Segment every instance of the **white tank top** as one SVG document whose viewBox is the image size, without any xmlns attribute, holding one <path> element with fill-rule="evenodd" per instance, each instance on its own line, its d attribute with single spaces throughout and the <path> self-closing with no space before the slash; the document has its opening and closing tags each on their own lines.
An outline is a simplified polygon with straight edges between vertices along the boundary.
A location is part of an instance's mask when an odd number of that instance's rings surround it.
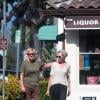
<svg viewBox="0 0 100 100">
<path fill-rule="evenodd" d="M 66 86 L 68 85 L 67 76 L 69 76 L 70 72 L 70 65 L 68 63 L 64 63 L 62 67 L 61 64 L 57 63 L 58 62 L 53 62 L 51 68 L 50 77 L 51 75 L 51 85 L 58 84 L 62 84 Z"/>
</svg>

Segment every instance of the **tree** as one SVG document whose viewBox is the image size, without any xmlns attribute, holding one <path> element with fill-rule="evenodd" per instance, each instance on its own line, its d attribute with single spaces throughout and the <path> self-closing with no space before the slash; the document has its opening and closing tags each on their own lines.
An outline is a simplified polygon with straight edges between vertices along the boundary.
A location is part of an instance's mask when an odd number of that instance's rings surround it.
<svg viewBox="0 0 100 100">
<path fill-rule="evenodd" d="M 41 24 L 42 26 L 44 22 L 45 24 L 44 18 L 42 13 L 42 9 L 46 8 L 44 7 L 44 3 L 42 3 L 46 0 L 7 0 L 7 4 L 9 4 L 10 4 L 12 8 L 8 15 L 6 17 L 6 21 L 8 22 L 12 19 L 13 15 L 15 18 L 12 23 L 14 24 L 12 25 L 17 28 L 16 29 L 21 29 L 22 34 L 21 35 L 21 46 L 22 50 L 23 50 L 29 46 L 36 48 L 39 54 L 39 52 L 40 44 L 38 40 L 37 35 L 39 27 L 41 27 Z M 2 13 L 3 5 L 2 7 L 3 3 L 1 1 L 0 4 L 1 5 L 0 8 L 1 9 L 0 12 L 0 22 L 3 18 L 3 11 Z M 12 28 L 12 39 L 14 42 L 15 30 L 15 28 L 14 29 Z M 30 30 L 27 34 L 27 29 Z M 28 38 L 28 40 L 26 36 L 30 37 Z M 15 4 L 13 3 L 18 2 Z M 8 9 L 8 5 L 7 6 Z"/>
<path fill-rule="evenodd" d="M 21 29 L 21 46 L 22 50 L 25 50 L 28 46 L 33 47 L 37 50 L 39 56 L 41 54 L 40 51 L 41 53 L 40 49 L 41 51 L 41 46 L 40 42 L 37 37 L 38 31 L 40 27 L 46 23 L 47 18 L 44 16 L 43 15 L 42 10 L 45 9 L 46 9 L 45 3 L 44 2 L 48 0 L 46 0 L 8 0 L 7 3 L 9 3 L 11 5 L 12 9 L 9 13 L 7 17 L 7 22 L 9 22 L 14 15 L 15 19 L 13 21 L 12 36 L 11 34 L 12 38 L 13 42 L 14 41 L 16 28 L 17 29 Z M 14 6 L 14 3 L 15 1 L 17 2 Z"/>
<path fill-rule="evenodd" d="M 26 27 L 28 27 L 30 31 L 31 32 L 28 32 L 30 39 L 28 39 L 29 43 L 28 41 L 29 44 L 28 45 L 32 47 L 35 47 L 37 50 L 38 52 L 38 48 L 41 46 L 39 46 L 39 42 L 36 37 L 37 32 L 38 34 L 38 29 L 42 21 L 43 17 L 41 10 L 41 8 L 39 6 L 39 0 L 23 0 L 23 1 L 19 3 L 19 6 L 18 4 L 15 8 L 14 6 L 14 10 L 16 13 L 16 18 L 13 23 L 18 27 L 21 27 L 23 31 L 22 32 L 22 36 L 23 36 L 27 35 L 26 31 Z M 23 40 L 22 42 L 22 48 L 25 49 L 24 43 L 23 41 L 26 41 L 27 42 L 25 38 L 21 39 Z M 33 40 L 32 38 L 33 36 Z"/>
</svg>

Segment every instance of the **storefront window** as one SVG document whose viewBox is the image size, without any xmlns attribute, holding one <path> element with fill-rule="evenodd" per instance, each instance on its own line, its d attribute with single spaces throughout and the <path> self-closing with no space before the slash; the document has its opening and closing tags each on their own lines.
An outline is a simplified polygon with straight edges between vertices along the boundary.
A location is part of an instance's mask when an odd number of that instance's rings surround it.
<svg viewBox="0 0 100 100">
<path fill-rule="evenodd" d="M 80 78 L 79 76 L 80 80 L 80 84 L 100 84 L 100 30 L 81 30 L 79 33 L 79 61 L 80 73 L 79 72 L 80 76 L 79 74 Z"/>
</svg>

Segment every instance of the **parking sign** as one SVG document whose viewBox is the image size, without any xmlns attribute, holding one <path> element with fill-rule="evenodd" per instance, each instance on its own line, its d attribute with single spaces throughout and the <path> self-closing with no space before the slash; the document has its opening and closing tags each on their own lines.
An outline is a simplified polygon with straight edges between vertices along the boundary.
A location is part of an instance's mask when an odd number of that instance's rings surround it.
<svg viewBox="0 0 100 100">
<path fill-rule="evenodd" d="M 16 30 L 15 41 L 15 43 L 20 43 L 21 34 L 21 30 Z"/>
</svg>

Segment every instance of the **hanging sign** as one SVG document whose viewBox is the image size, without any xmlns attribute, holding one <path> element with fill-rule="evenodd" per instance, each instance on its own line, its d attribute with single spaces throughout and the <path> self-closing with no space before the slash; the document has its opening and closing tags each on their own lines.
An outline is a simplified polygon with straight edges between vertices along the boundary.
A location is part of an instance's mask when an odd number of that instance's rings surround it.
<svg viewBox="0 0 100 100">
<path fill-rule="evenodd" d="M 15 41 L 15 43 L 20 43 L 21 34 L 21 30 L 16 30 Z"/>
<path fill-rule="evenodd" d="M 65 28 L 66 30 L 70 30 L 75 29 L 73 30 L 82 29 L 100 29 L 100 16 L 67 16 L 64 21 L 65 23 Z"/>
</svg>

